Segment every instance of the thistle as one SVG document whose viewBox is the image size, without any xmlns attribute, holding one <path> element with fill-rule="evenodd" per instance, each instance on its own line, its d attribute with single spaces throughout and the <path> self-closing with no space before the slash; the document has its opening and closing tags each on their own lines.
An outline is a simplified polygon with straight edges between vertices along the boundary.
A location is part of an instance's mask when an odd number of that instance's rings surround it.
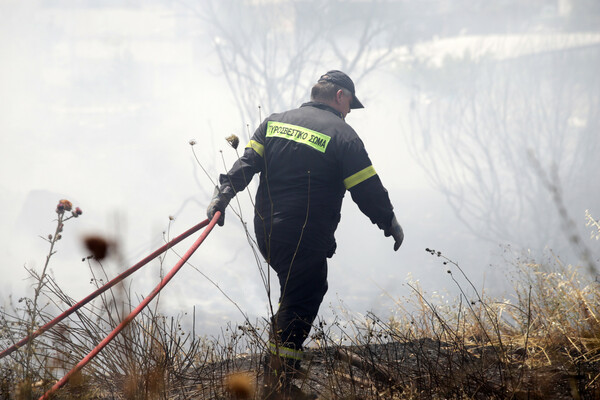
<svg viewBox="0 0 600 400">
<path fill-rule="evenodd" d="M 239 144 L 239 138 L 234 134 L 233 134 L 226 138 L 226 139 L 230 146 L 234 148 L 236 150 Z"/>
</svg>

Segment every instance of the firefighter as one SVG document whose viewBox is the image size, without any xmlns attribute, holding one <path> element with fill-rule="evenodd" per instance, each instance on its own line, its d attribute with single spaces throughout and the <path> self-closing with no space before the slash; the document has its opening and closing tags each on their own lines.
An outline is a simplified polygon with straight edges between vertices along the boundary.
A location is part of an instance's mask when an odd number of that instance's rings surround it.
<svg viewBox="0 0 600 400">
<path fill-rule="evenodd" d="M 327 258 L 333 257 L 336 247 L 334 233 L 340 220 L 340 211 L 345 192 L 349 191 L 353 200 L 364 214 L 383 231 L 384 235 L 394 237 L 394 251 L 399 248 L 403 240 L 403 231 L 396 218 L 388 194 L 374 168 L 359 136 L 344 119 L 352 109 L 364 108 L 355 94 L 355 86 L 349 76 L 339 70 L 332 70 L 321 76 L 311 91 L 311 101 L 303 104 L 299 108 L 271 115 L 263 121 L 254 133 L 243 154 L 226 174 L 219 175 L 219 183 L 206 213 L 211 220 L 216 210 L 221 211 L 220 226 L 224 224 L 224 212 L 231 199 L 246 187 L 256 173 L 261 175 L 256 195 L 254 225 L 257 244 L 266 261 L 277 274 L 280 285 L 279 307 L 272 320 L 268 357 L 265 363 L 265 386 L 278 395 L 285 395 L 296 389 L 291 380 L 302 358 L 302 345 L 307 337 L 327 289 Z"/>
</svg>

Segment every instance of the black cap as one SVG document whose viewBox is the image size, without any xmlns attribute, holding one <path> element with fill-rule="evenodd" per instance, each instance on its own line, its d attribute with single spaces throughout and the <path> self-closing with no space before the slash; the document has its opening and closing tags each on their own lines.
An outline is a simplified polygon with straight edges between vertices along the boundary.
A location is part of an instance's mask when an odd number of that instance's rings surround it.
<svg viewBox="0 0 600 400">
<path fill-rule="evenodd" d="M 351 109 L 365 108 L 362 104 L 357 98 L 355 94 L 355 87 L 353 82 L 349 76 L 343 72 L 338 70 L 331 70 L 326 73 L 319 78 L 319 82 L 326 81 L 335 84 L 348 90 L 353 94 L 353 98 L 350 104 Z"/>
</svg>

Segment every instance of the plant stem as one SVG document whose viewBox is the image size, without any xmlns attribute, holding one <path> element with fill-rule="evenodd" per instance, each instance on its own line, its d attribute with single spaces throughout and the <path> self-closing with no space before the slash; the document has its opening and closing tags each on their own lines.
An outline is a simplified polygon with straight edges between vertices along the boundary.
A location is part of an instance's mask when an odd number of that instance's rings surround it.
<svg viewBox="0 0 600 400">
<path fill-rule="evenodd" d="M 45 283 L 46 272 L 52 255 L 55 254 L 54 248 L 57 241 L 60 240 L 60 232 L 62 231 L 63 223 L 67 219 L 64 219 L 64 212 L 58 214 L 57 224 L 54 235 L 50 239 L 46 239 L 50 242 L 50 247 L 41 275 L 36 276 L 37 282 L 37 286 L 34 293 L 34 298 L 30 310 L 31 319 L 27 334 L 32 335 L 35 330 L 37 315 L 38 317 L 38 300 Z M 27 345 L 26 355 L 25 378 L 30 378 L 31 360 L 33 356 L 33 340 L 30 340 Z"/>
</svg>

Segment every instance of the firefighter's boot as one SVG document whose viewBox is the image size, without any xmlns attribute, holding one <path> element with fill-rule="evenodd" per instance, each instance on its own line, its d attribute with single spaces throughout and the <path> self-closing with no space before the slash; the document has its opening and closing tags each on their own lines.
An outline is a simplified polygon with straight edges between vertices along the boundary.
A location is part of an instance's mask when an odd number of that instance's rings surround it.
<svg viewBox="0 0 600 400">
<path fill-rule="evenodd" d="M 263 398 L 267 400 L 298 400 L 317 399 L 315 395 L 305 393 L 297 386 L 293 384 L 293 380 L 296 376 L 299 370 L 300 360 L 280 357 L 275 354 L 269 354 L 265 357 L 264 364 L 263 393 Z"/>
<path fill-rule="evenodd" d="M 266 400 L 281 400 L 285 399 L 284 395 L 285 379 L 285 375 L 283 369 L 283 359 L 273 354 L 268 354 L 264 356 L 263 365 L 263 369 L 264 373 L 263 378 L 263 393 L 262 398 Z"/>
</svg>

